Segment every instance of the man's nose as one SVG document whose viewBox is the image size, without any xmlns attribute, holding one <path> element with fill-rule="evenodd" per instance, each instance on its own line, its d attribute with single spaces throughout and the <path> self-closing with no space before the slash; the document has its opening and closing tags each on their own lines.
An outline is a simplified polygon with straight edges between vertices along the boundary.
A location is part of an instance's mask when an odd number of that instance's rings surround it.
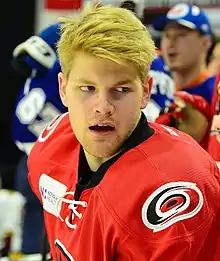
<svg viewBox="0 0 220 261">
<path fill-rule="evenodd" d="M 112 115 L 114 110 L 114 106 L 108 94 L 104 92 L 102 93 L 97 94 L 95 109 L 96 113 L 103 115 Z"/>
</svg>

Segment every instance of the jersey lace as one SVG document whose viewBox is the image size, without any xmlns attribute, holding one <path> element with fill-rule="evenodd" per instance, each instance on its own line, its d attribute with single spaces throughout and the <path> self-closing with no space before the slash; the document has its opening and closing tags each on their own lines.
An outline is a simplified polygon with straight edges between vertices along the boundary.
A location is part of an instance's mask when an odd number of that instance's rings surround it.
<svg viewBox="0 0 220 261">
<path fill-rule="evenodd" d="M 77 209 L 79 205 L 80 206 L 83 206 L 81 207 L 86 208 L 87 206 L 87 202 L 83 201 L 78 201 L 73 199 L 69 199 L 65 198 L 66 196 L 71 195 L 74 199 L 74 192 L 69 191 L 71 192 L 66 192 L 63 196 L 63 197 L 58 200 L 57 207 L 57 215 L 59 219 L 63 222 L 65 222 L 68 227 L 75 230 L 77 226 L 74 222 L 76 216 L 77 217 L 80 219 L 82 218 L 82 213 L 79 213 Z M 69 215 L 64 219 L 61 217 L 60 212 L 62 207 L 62 203 L 66 203 L 69 204 L 68 209 L 72 210 L 71 217 L 71 219 Z M 71 223 L 70 221 L 71 220 Z"/>
</svg>

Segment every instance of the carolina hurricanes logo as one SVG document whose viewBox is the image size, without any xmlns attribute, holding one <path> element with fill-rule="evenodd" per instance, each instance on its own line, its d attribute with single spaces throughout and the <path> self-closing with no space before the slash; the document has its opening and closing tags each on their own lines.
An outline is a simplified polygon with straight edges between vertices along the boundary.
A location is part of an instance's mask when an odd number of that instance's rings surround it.
<svg viewBox="0 0 220 261">
<path fill-rule="evenodd" d="M 150 229 L 156 232 L 163 230 L 175 223 L 182 220 L 188 219 L 196 215 L 202 208 L 204 199 L 202 194 L 200 190 L 195 183 L 187 182 L 171 182 L 160 187 L 153 193 L 149 197 L 144 204 L 142 208 L 142 219 L 145 225 Z"/>
</svg>

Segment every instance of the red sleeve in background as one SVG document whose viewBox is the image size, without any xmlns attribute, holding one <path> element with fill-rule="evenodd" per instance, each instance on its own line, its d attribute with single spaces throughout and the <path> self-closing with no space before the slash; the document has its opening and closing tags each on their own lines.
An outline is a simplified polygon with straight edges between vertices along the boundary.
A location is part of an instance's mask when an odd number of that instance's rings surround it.
<svg viewBox="0 0 220 261">
<path fill-rule="evenodd" d="M 217 76 L 215 84 L 213 97 L 212 104 L 213 120 L 211 128 L 210 136 L 209 140 L 208 151 L 211 156 L 217 161 L 220 161 L 220 117 L 218 105 L 219 100 L 217 92 L 217 87 L 220 83 L 220 71 L 219 74 Z"/>
</svg>

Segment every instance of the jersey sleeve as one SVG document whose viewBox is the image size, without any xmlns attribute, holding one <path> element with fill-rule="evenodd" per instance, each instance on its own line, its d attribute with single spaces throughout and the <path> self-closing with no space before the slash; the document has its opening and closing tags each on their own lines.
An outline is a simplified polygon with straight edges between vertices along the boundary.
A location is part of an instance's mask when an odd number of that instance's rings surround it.
<svg viewBox="0 0 220 261">
<path fill-rule="evenodd" d="M 180 132 L 171 131 L 160 134 L 155 130 L 156 133 L 147 142 L 140 145 L 140 154 L 135 151 L 131 151 L 123 161 L 117 163 L 111 170 L 116 172 L 115 176 L 118 177 L 123 173 L 127 173 L 124 177 L 122 186 L 116 179 L 114 180 L 109 178 L 108 183 L 105 188 L 105 199 L 111 199 L 109 205 L 114 209 L 111 213 L 117 221 L 120 227 L 120 231 L 124 233 L 120 242 L 118 249 L 118 260 L 123 261 L 162 261 L 166 260 L 179 261 L 205 261 L 209 260 L 215 261 L 220 260 L 220 256 L 214 260 L 214 255 L 220 246 L 215 246 L 219 242 L 220 234 L 219 214 L 220 204 L 220 176 L 219 171 L 215 163 L 210 156 L 193 141 L 191 137 Z M 114 195 L 112 195 L 112 188 L 114 185 Z M 169 132 L 173 133 L 171 139 Z M 129 169 L 126 163 L 129 162 Z"/>
<path fill-rule="evenodd" d="M 12 139 L 19 149 L 23 151 L 28 155 L 38 137 L 44 128 L 58 115 L 63 112 L 66 112 L 66 108 L 63 106 L 59 96 L 57 75 L 60 69 L 59 63 L 56 63 L 53 68 L 46 73 L 45 74 L 39 73 L 33 68 L 32 73 L 26 80 L 24 84 L 21 89 L 20 93 L 18 97 L 13 115 L 12 126 Z"/>
<path fill-rule="evenodd" d="M 126 222 L 127 228 L 127 238 L 125 235 L 119 251 L 119 261 L 162 261 L 166 260 L 179 261 L 205 261 L 209 260 L 215 261 L 220 260 L 219 250 L 220 244 L 220 226 L 219 222 L 220 214 L 219 210 L 220 192 L 220 187 L 219 170 L 213 162 L 210 166 L 211 177 L 208 177 L 210 173 L 207 175 L 208 183 L 203 187 L 200 183 L 178 181 L 167 183 L 161 186 L 148 196 L 141 209 L 136 205 L 136 210 L 140 215 L 130 212 L 130 221 Z M 203 174 L 198 170 L 198 175 Z"/>
<path fill-rule="evenodd" d="M 50 170 L 55 163 L 51 161 L 51 159 L 55 153 L 56 156 L 57 151 L 60 151 L 60 143 L 57 142 L 58 136 L 62 145 L 63 138 L 63 133 L 68 130 L 72 138 L 72 130 L 69 124 L 68 125 L 69 119 L 68 113 L 63 113 L 65 114 L 60 114 L 55 117 L 43 130 L 39 136 L 32 149 L 28 157 L 28 176 L 29 182 L 33 191 L 41 201 L 43 196 L 44 192 L 39 186 L 39 180 L 41 175 L 46 172 L 50 172 Z M 55 159 L 59 162 L 59 158 Z"/>
<path fill-rule="evenodd" d="M 158 116 L 160 112 L 160 110 L 164 108 L 170 104 L 173 100 L 175 89 L 174 83 L 171 77 L 167 71 L 165 69 L 165 65 L 163 61 L 161 56 L 157 56 L 154 60 L 152 64 L 150 69 L 149 74 L 153 79 L 153 83 L 150 100 L 149 100 L 148 104 L 144 110 L 143 111 L 147 117 L 148 121 L 154 122 L 155 120 Z"/>
<path fill-rule="evenodd" d="M 39 185 L 39 173 L 41 173 L 39 167 L 37 160 L 39 155 L 39 151 L 38 148 L 36 148 L 37 143 L 36 142 L 33 146 L 33 148 L 30 153 L 28 157 L 27 165 L 28 167 L 28 180 L 31 188 L 34 193 L 42 204 L 42 196 L 40 192 Z M 39 159 L 39 165 L 40 163 L 40 157 Z"/>
<path fill-rule="evenodd" d="M 203 257 L 200 256 L 200 251 L 204 244 L 207 244 L 206 238 L 211 224 L 208 221 L 207 224 L 202 224 L 201 228 L 198 224 L 198 230 L 191 234 L 191 233 L 184 237 L 181 234 L 173 239 L 173 235 L 176 235 L 176 230 L 185 229 L 185 233 L 187 234 L 187 228 L 180 225 L 173 226 L 172 228 L 167 230 L 166 234 L 162 236 L 158 235 L 160 238 L 160 240 L 156 239 L 151 241 L 151 243 L 149 239 L 144 240 L 140 240 L 133 238 L 128 238 L 121 247 L 119 255 L 119 260 L 122 261 L 161 261 L 165 260 L 180 261 L 184 261 L 188 260 L 193 261 L 219 260 L 220 256 L 218 254 L 218 259 L 208 259 L 218 250 L 210 245 L 209 253 L 205 252 L 205 256 Z M 208 239 L 212 241 L 211 237 Z"/>
</svg>

